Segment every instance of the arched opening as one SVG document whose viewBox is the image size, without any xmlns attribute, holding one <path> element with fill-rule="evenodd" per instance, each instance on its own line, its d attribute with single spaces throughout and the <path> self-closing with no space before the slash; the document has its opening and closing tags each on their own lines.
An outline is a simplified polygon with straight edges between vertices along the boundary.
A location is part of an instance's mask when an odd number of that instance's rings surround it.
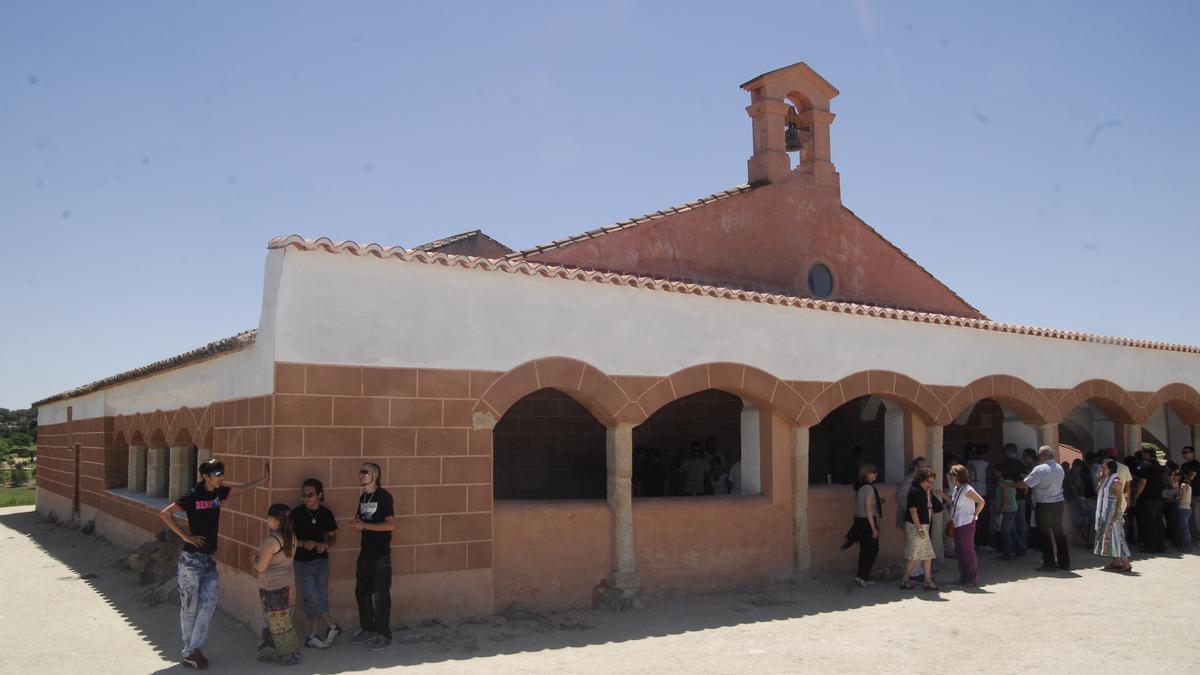
<svg viewBox="0 0 1200 675">
<path fill-rule="evenodd" d="M 857 479 L 859 467 L 868 462 L 874 465 L 882 482 L 890 464 L 903 463 L 904 443 L 904 412 L 902 408 L 877 396 L 867 395 L 850 400 L 832 411 L 810 430 L 809 484 L 853 484 Z M 892 473 L 897 467 L 891 466 Z"/>
<path fill-rule="evenodd" d="M 106 489 L 128 489 L 131 472 L 129 471 L 130 459 L 129 445 L 126 441 L 124 431 L 118 431 L 114 436 L 113 440 L 105 455 L 105 475 Z"/>
<path fill-rule="evenodd" d="M 1085 454 L 1094 452 L 1101 453 L 1111 448 L 1122 452 L 1122 456 L 1131 455 L 1137 448 L 1125 449 L 1124 426 L 1131 421 L 1128 415 L 1113 403 L 1097 399 L 1088 399 L 1077 404 L 1065 415 L 1058 426 L 1059 442 L 1072 447 Z"/>
<path fill-rule="evenodd" d="M 607 490 L 606 429 L 586 408 L 566 394 L 556 389 L 546 388 L 533 392 L 516 401 L 499 420 L 493 430 L 494 500 L 539 500 L 606 499 Z"/>
<path fill-rule="evenodd" d="M 757 410 L 747 404 L 738 396 L 719 389 L 706 389 L 672 401 L 663 406 L 633 430 L 632 439 L 634 448 L 633 497 L 693 496 L 761 493 L 761 484 L 757 427 L 758 419 Z M 747 449 L 746 440 L 754 446 Z"/>
<path fill-rule="evenodd" d="M 1183 462 L 1183 447 L 1195 447 L 1194 426 L 1191 421 L 1200 418 L 1199 414 L 1183 401 L 1167 401 L 1149 408 L 1149 414 L 1143 426 L 1144 441 L 1153 441 L 1166 452 L 1168 458 L 1178 464 Z"/>
</svg>

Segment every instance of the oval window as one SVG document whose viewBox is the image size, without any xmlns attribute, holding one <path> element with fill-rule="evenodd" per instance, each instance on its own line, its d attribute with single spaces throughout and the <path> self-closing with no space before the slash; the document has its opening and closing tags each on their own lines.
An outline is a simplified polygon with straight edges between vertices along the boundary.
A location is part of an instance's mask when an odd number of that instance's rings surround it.
<svg viewBox="0 0 1200 675">
<path fill-rule="evenodd" d="M 833 286 L 833 281 L 831 272 L 824 264 L 815 264 L 810 269 L 808 275 L 808 285 L 813 298 L 822 299 L 828 298 L 832 294 Z"/>
</svg>

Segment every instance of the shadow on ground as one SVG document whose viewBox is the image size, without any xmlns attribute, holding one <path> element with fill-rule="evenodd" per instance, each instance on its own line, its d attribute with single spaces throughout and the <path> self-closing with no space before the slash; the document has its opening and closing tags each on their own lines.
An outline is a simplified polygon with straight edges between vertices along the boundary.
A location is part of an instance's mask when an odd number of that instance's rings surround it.
<svg viewBox="0 0 1200 675">
<path fill-rule="evenodd" d="M 426 622 L 411 626 L 396 625 L 395 643 L 384 652 L 372 653 L 344 642 L 345 636 L 330 650 L 304 650 L 305 662 L 287 672 L 342 672 L 397 666 L 468 661 L 490 656 L 561 649 L 673 635 L 695 631 L 833 613 L 916 598 L 950 603 L 957 594 L 1003 593 L 1003 586 L 1035 576 L 1069 583 L 1078 574 L 1035 572 L 1039 556 L 1032 551 L 1026 556 L 1005 562 L 988 553 L 980 553 L 982 587 L 961 590 L 943 585 L 943 591 L 901 590 L 895 581 L 882 581 L 868 588 L 859 588 L 849 577 L 820 579 L 798 584 L 780 584 L 715 594 L 648 600 L 644 610 L 622 613 L 586 610 L 545 613 L 521 607 L 496 616 Z M 0 515 L 0 523 L 28 537 L 48 555 L 68 566 L 75 575 L 63 580 L 88 584 L 167 660 L 176 660 L 179 646 L 178 609 L 167 605 L 152 606 L 136 597 L 142 590 L 135 573 L 121 565 L 128 553 L 104 540 L 48 521 L 31 511 Z M 254 661 L 255 636 L 245 625 L 219 612 L 205 652 L 213 663 L 213 672 L 260 672 L 271 665 Z M 1082 548 L 1072 550 L 1078 567 L 1098 567 L 1104 561 Z M 948 580 L 958 576 L 954 560 L 942 560 L 939 578 Z M 847 570 L 854 568 L 854 550 L 845 553 Z M 184 669 L 179 664 L 162 670 Z"/>
</svg>

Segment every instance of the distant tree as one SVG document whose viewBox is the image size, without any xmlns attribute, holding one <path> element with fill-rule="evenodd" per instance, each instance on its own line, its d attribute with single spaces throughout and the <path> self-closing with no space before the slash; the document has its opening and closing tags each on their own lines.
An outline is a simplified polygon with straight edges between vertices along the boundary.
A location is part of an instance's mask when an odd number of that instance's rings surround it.
<svg viewBox="0 0 1200 675">
<path fill-rule="evenodd" d="M 13 487 L 21 487 L 28 483 L 29 479 L 29 473 L 23 466 L 19 466 L 11 471 L 10 485 Z"/>
</svg>

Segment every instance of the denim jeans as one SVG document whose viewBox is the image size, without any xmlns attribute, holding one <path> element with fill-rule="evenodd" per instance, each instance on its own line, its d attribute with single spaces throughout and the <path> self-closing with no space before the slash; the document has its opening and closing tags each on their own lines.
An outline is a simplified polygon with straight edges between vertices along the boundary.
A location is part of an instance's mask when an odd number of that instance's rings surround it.
<svg viewBox="0 0 1200 675">
<path fill-rule="evenodd" d="M 1017 552 L 1025 552 L 1028 547 L 1027 534 L 1029 527 L 1029 519 L 1027 509 L 1027 503 L 1025 499 L 1022 495 L 1018 494 L 1015 528 L 1015 539 Z"/>
<path fill-rule="evenodd" d="M 1191 510 L 1176 508 L 1172 513 L 1175 538 L 1174 544 L 1179 548 L 1185 551 L 1189 551 L 1192 547 L 1193 542 L 1190 530 Z"/>
<path fill-rule="evenodd" d="M 1003 549 L 1003 553 L 1008 556 L 1023 555 L 1026 551 L 1024 544 L 1023 538 L 1019 536 L 1018 521 L 1019 511 L 1002 512 L 1000 535 Z"/>
<path fill-rule="evenodd" d="M 359 612 L 360 628 L 390 639 L 392 635 L 390 624 L 391 599 L 390 594 L 392 575 L 390 554 L 376 559 L 365 559 L 360 556 L 357 561 L 355 593 Z"/>
<path fill-rule="evenodd" d="M 310 561 L 294 561 L 296 584 L 302 596 L 303 607 L 306 618 L 314 619 L 328 611 L 328 583 L 330 572 L 329 558 L 318 558 Z"/>
<path fill-rule="evenodd" d="M 183 645 L 182 655 L 187 657 L 192 651 L 202 648 L 206 642 L 210 621 L 217 604 L 218 594 L 218 574 L 215 561 L 210 554 L 182 551 L 178 563 L 178 580 L 180 599 L 180 617 Z"/>
</svg>

